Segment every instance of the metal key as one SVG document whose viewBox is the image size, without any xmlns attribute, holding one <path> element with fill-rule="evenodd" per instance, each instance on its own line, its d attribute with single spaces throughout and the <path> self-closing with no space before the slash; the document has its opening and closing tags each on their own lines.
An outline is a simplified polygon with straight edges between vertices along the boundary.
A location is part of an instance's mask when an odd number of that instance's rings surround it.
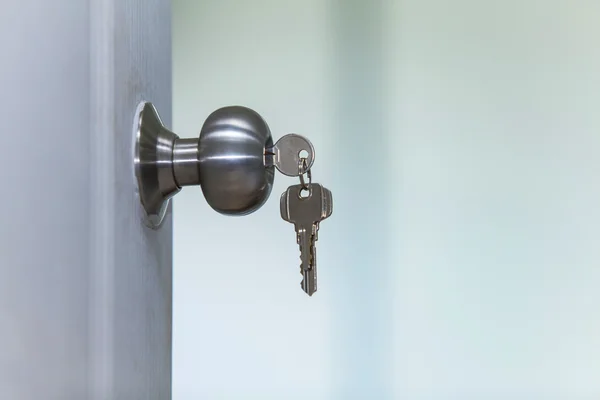
<svg viewBox="0 0 600 400">
<path fill-rule="evenodd" d="M 271 147 L 266 149 L 265 156 L 265 166 L 274 166 L 283 174 L 289 176 L 298 176 L 309 170 L 313 164 L 315 156 L 315 151 L 311 142 L 303 136 L 295 134 L 287 134 L 281 138 Z M 299 161 L 303 158 L 307 160 L 304 168 L 299 168 Z M 302 156 L 300 155 L 303 150 L 308 153 Z"/>
<path fill-rule="evenodd" d="M 317 268 L 315 243 L 318 239 L 319 223 L 330 216 L 333 210 L 331 191 L 316 183 L 310 183 L 308 191 L 304 190 L 306 186 L 301 184 L 291 186 L 282 195 L 280 201 L 280 208 L 282 219 L 294 224 L 301 255 L 301 272 L 303 279 L 301 285 L 302 289 L 310 296 L 317 291 Z"/>
</svg>

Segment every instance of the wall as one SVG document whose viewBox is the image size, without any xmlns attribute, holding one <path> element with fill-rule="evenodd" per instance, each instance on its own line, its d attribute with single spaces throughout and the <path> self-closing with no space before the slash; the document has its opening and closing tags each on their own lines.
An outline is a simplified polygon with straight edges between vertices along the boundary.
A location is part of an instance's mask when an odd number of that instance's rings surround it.
<svg viewBox="0 0 600 400">
<path fill-rule="evenodd" d="M 310 299 L 299 290 L 298 255 L 292 227 L 279 219 L 278 195 L 295 180 L 278 175 L 271 200 L 253 216 L 229 219 L 210 210 L 198 189 L 186 189 L 174 201 L 174 399 L 396 399 L 588 399 L 600 397 L 600 321 L 596 311 L 600 298 L 600 186 L 596 183 L 600 167 L 600 117 L 595 107 L 600 99 L 600 50 L 596 45 L 600 4 L 583 1 L 357 1 L 174 1 L 174 130 L 185 136 L 196 136 L 205 117 L 214 109 L 227 104 L 245 104 L 262 113 L 277 138 L 290 131 L 309 135 L 317 150 L 314 178 L 334 191 L 334 215 L 322 224 L 319 243 L 319 291 Z"/>
</svg>

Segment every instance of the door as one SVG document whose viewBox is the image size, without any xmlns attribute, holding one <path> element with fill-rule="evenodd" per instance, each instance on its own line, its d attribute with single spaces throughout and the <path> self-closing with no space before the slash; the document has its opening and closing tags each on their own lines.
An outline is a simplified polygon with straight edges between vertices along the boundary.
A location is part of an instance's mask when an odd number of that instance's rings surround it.
<svg viewBox="0 0 600 400">
<path fill-rule="evenodd" d="M 144 227 L 135 190 L 132 157 L 133 114 L 140 99 L 150 100 L 158 107 L 166 124 L 171 122 L 170 0 L 122 0 L 58 1 L 29 0 L 3 3 L 0 30 L 2 60 L 0 64 L 2 136 L 5 151 L 0 160 L 0 175 L 3 186 L 0 205 L 4 215 L 0 230 L 0 301 L 2 354 L 0 358 L 0 399 L 169 399 L 171 390 L 171 215 L 157 232 Z"/>
</svg>

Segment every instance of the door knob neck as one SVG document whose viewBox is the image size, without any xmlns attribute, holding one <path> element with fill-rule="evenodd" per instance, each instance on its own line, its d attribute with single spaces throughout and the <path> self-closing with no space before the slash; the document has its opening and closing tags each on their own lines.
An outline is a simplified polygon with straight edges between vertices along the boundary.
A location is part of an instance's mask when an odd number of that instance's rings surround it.
<svg viewBox="0 0 600 400">
<path fill-rule="evenodd" d="M 174 179 L 179 187 L 198 185 L 200 184 L 199 167 L 198 146 L 199 142 L 198 138 L 177 138 L 174 143 L 172 164 Z"/>
</svg>

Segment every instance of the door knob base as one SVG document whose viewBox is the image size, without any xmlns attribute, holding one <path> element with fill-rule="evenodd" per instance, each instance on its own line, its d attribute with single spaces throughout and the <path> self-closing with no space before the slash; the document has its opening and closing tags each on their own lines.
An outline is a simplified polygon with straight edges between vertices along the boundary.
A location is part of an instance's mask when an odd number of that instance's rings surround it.
<svg viewBox="0 0 600 400">
<path fill-rule="evenodd" d="M 145 213 L 144 218 L 144 223 L 151 228 L 155 229 L 159 227 L 163 221 L 169 205 L 170 198 L 181 189 L 176 180 L 173 168 L 173 150 L 178 136 L 174 133 L 165 128 L 154 106 L 148 102 L 143 102 L 138 105 L 135 115 L 134 130 L 135 137 L 134 156 L 134 163 L 138 189 L 138 194 Z"/>
</svg>

